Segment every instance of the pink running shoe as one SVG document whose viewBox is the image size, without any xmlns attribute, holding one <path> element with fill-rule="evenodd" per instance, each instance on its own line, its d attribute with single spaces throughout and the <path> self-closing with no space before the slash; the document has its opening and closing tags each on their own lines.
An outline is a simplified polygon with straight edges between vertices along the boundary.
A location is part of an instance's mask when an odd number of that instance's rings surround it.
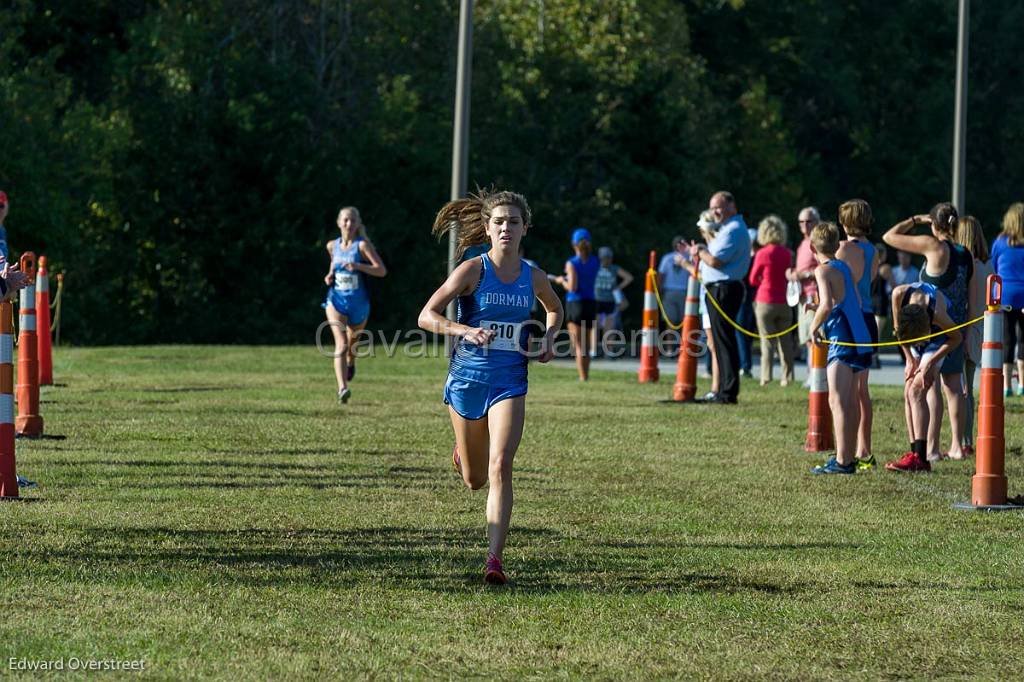
<svg viewBox="0 0 1024 682">
<path fill-rule="evenodd" d="M 886 463 L 885 467 L 887 470 L 901 472 L 931 472 L 931 465 L 927 461 L 923 462 L 912 452 L 907 452 L 898 460 L 890 461 Z"/>
<path fill-rule="evenodd" d="M 505 585 L 508 581 L 503 569 L 501 561 L 492 554 L 488 554 L 486 562 L 485 574 L 484 579 L 485 583 L 492 585 Z"/>
</svg>

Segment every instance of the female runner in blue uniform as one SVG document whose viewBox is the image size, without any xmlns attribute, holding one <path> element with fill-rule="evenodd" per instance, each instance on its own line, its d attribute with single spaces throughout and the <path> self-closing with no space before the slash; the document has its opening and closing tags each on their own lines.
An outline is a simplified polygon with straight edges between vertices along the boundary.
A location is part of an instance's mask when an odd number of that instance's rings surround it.
<svg viewBox="0 0 1024 682">
<path fill-rule="evenodd" d="M 340 238 L 327 242 L 326 249 L 331 259 L 330 267 L 323 281 L 330 287 L 323 306 L 335 341 L 334 366 L 338 388 L 338 400 L 346 404 L 352 395 L 347 383 L 354 377 L 354 346 L 357 334 L 364 328 L 367 321 L 370 308 L 365 276 L 385 277 L 387 270 L 369 239 L 357 208 L 350 206 L 340 209 L 337 220 Z"/>
<path fill-rule="evenodd" d="M 925 257 L 925 266 L 920 273 L 920 280 L 932 284 L 947 297 L 949 318 L 956 324 L 961 324 L 981 312 L 972 310 L 971 302 L 976 300 L 977 279 L 974 275 L 973 257 L 964 247 L 956 243 L 954 233 L 959 215 L 951 203 L 945 202 L 934 205 L 928 215 L 913 216 L 894 225 L 883 237 L 886 244 L 898 249 Z M 962 344 L 955 347 L 945 358 L 939 371 L 940 381 L 933 385 L 928 396 L 929 411 L 932 417 L 928 439 L 929 459 L 940 459 L 946 456 L 961 460 L 964 456 L 962 448 L 967 402 L 963 383 L 964 353 Z M 942 398 L 938 386 L 939 382 L 948 404 L 951 432 L 951 442 L 948 455 L 942 453 L 939 445 L 942 416 Z M 917 226 L 928 226 L 928 234 L 909 234 Z"/>
<path fill-rule="evenodd" d="M 501 562 L 512 509 L 512 463 L 523 433 L 527 387 L 527 362 L 530 355 L 545 363 L 551 359 L 554 335 L 562 324 L 562 307 L 544 272 L 527 264 L 519 255 L 519 243 L 530 227 L 531 213 L 524 196 L 509 191 L 482 193 L 445 204 L 435 219 L 433 233 L 440 237 L 447 233 L 453 223 L 458 224 L 459 254 L 474 244 L 491 243 L 488 252 L 460 264 L 430 298 L 418 316 L 418 325 L 428 331 L 457 337 L 444 392 L 455 434 L 454 465 L 468 487 L 475 490 L 490 482 L 486 511 L 489 546 L 484 579 L 489 584 L 504 584 L 507 580 Z M 531 307 L 536 296 L 546 310 L 546 330 L 535 353 L 526 346 Z M 448 304 L 458 297 L 458 321 L 449 321 L 443 315 Z"/>
<path fill-rule="evenodd" d="M 871 293 L 872 283 L 878 278 L 879 262 L 874 246 L 870 241 L 870 233 L 874 217 L 868 203 L 860 199 L 852 199 L 841 204 L 838 211 L 839 223 L 849 238 L 842 242 L 836 256 L 847 265 L 854 282 L 869 337 L 868 343 L 879 343 L 879 334 Z M 855 375 L 855 389 L 859 404 L 858 440 L 856 458 L 858 469 L 872 469 L 875 465 L 872 449 L 873 408 L 869 388 L 870 367 Z M 873 357 L 878 352 L 874 346 L 862 349 Z"/>
</svg>

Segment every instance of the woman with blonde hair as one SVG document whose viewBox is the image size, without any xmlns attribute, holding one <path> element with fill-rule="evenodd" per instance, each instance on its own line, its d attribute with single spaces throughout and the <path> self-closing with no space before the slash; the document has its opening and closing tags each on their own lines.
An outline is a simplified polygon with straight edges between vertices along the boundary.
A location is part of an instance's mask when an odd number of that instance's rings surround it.
<svg viewBox="0 0 1024 682">
<path fill-rule="evenodd" d="M 749 277 L 750 284 L 755 287 L 754 308 L 760 338 L 761 352 L 761 386 L 765 385 L 772 381 L 773 358 L 773 346 L 777 347 L 782 366 L 781 386 L 787 386 L 793 379 L 793 348 L 788 335 L 769 337 L 779 333 L 791 325 L 792 313 L 786 299 L 787 280 L 786 271 L 793 266 L 793 253 L 784 245 L 787 235 L 787 226 L 778 215 L 768 215 L 759 224 L 756 241 L 763 246 L 755 253 Z"/>
<path fill-rule="evenodd" d="M 355 370 L 354 359 L 355 339 L 367 323 L 370 307 L 366 276 L 385 277 L 388 271 L 368 237 L 358 209 L 353 206 L 346 206 L 339 210 L 336 222 L 340 233 L 339 238 L 326 242 L 326 249 L 331 261 L 323 282 L 330 287 L 323 306 L 335 341 L 334 367 L 338 389 L 338 401 L 346 404 L 352 395 L 347 383 L 354 378 Z"/>
<path fill-rule="evenodd" d="M 963 246 L 972 254 L 974 261 L 975 277 L 978 282 L 968 308 L 968 319 L 974 319 L 981 314 L 985 307 L 986 288 L 985 284 L 994 271 L 989 262 L 989 248 L 980 223 L 974 216 L 965 216 L 958 219 L 955 235 L 956 242 Z M 967 402 L 965 421 L 963 452 L 966 457 L 974 454 L 974 441 L 973 437 L 975 405 L 974 394 L 974 380 L 977 368 L 980 364 L 983 338 L 983 327 L 977 323 L 964 328 L 966 396 Z"/>
<path fill-rule="evenodd" d="M 432 295 L 418 316 L 418 325 L 427 331 L 456 337 L 444 392 L 455 437 L 452 461 L 467 487 L 477 490 L 490 481 L 486 507 L 488 550 L 483 581 L 494 586 L 507 583 L 502 561 L 513 506 L 512 464 L 524 431 L 528 360 L 532 356 L 545 363 L 552 358 L 553 337 L 562 324 L 562 307 L 544 272 L 529 265 L 519 254 L 520 242 L 531 226 L 531 213 L 525 197 L 513 191 L 483 192 L 447 203 L 434 218 L 433 233 L 440 238 L 447 234 L 453 223 L 459 227 L 458 257 L 469 247 L 490 243 L 489 251 L 461 263 Z M 546 309 L 545 330 L 538 351 L 530 351 L 528 344 L 530 313 L 535 297 Z M 447 320 L 444 311 L 449 303 L 458 298 L 458 321 Z"/>
<path fill-rule="evenodd" d="M 1004 315 L 1004 395 L 1011 396 L 1013 364 L 1015 359 L 1018 371 L 1018 382 L 1017 395 L 1024 395 L 1024 302 L 1024 203 L 1018 202 L 1010 206 L 1003 218 L 1002 231 L 993 244 L 991 254 L 991 263 L 996 273 L 1002 280 L 1002 302 L 1011 308 Z"/>
<path fill-rule="evenodd" d="M 974 259 L 970 252 L 955 241 L 954 234 L 959 216 L 952 203 L 945 202 L 934 205 L 929 213 L 913 216 L 894 225 L 882 238 L 889 246 L 925 257 L 925 266 L 920 275 L 921 282 L 932 284 L 949 299 L 949 316 L 956 325 L 966 321 L 970 303 L 976 295 L 977 279 L 974 275 Z M 933 460 L 944 458 L 961 459 L 966 402 L 963 383 L 964 354 L 962 344 L 944 358 L 939 371 L 940 382 L 948 404 L 952 436 L 948 455 L 942 452 L 939 445 L 943 406 L 938 384 L 931 385 L 927 400 L 931 414 L 927 443 L 929 458 Z M 909 234 L 917 226 L 927 227 L 927 234 Z"/>
</svg>

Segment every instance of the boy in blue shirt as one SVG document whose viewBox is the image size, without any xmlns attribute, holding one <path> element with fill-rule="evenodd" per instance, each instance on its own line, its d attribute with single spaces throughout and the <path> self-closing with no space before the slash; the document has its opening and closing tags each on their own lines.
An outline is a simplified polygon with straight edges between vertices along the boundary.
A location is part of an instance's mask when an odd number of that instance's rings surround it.
<svg viewBox="0 0 1024 682">
<path fill-rule="evenodd" d="M 861 311 L 861 303 L 848 266 L 835 256 L 841 242 L 839 228 L 834 223 L 822 222 L 814 228 L 810 237 L 812 250 L 819 265 L 814 271 L 818 289 L 819 303 L 810 327 L 810 336 L 820 342 L 829 341 L 827 372 L 829 391 L 829 404 L 832 414 L 837 454 L 823 465 L 811 469 L 813 474 L 854 474 L 857 469 L 855 458 L 857 448 L 860 411 L 856 390 L 855 374 L 869 368 L 871 360 L 870 348 L 838 344 L 866 344 L 872 341 Z"/>
</svg>

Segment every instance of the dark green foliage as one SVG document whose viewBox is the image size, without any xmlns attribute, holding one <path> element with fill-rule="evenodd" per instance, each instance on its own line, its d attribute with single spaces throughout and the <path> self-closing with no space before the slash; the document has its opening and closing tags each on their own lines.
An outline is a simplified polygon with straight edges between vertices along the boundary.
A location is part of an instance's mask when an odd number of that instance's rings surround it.
<svg viewBox="0 0 1024 682">
<path fill-rule="evenodd" d="M 372 326 L 406 328 L 444 272 L 445 250 L 428 237 L 433 214 L 448 197 L 458 3 L 450 1 L 274 0 L 33 2 L 14 0 L 0 9 L 0 184 L 13 198 L 9 227 L 13 249 L 44 251 L 67 276 L 64 338 L 79 343 L 178 341 L 310 341 L 320 317 L 326 241 L 336 235 L 334 216 L 341 205 L 357 204 L 392 274 L 373 285 Z M 714 189 L 731 188 L 750 223 L 773 211 L 791 222 L 802 204 L 817 203 L 828 217 L 843 200 L 857 195 L 871 201 L 880 227 L 949 197 L 956 19 L 954 3 L 926 0 L 898 3 L 642 1 L 486 0 L 476 3 L 470 182 L 522 190 L 534 205 L 536 222 L 525 248 L 547 270 L 561 270 L 573 226 L 588 225 L 599 243 L 615 247 L 621 265 L 640 275 L 651 247 L 663 252 L 676 232 L 695 237 L 695 217 Z M 967 205 L 993 235 L 1005 207 L 1019 197 L 1024 111 L 1017 32 L 1024 10 L 1007 0 L 973 4 Z"/>
</svg>

